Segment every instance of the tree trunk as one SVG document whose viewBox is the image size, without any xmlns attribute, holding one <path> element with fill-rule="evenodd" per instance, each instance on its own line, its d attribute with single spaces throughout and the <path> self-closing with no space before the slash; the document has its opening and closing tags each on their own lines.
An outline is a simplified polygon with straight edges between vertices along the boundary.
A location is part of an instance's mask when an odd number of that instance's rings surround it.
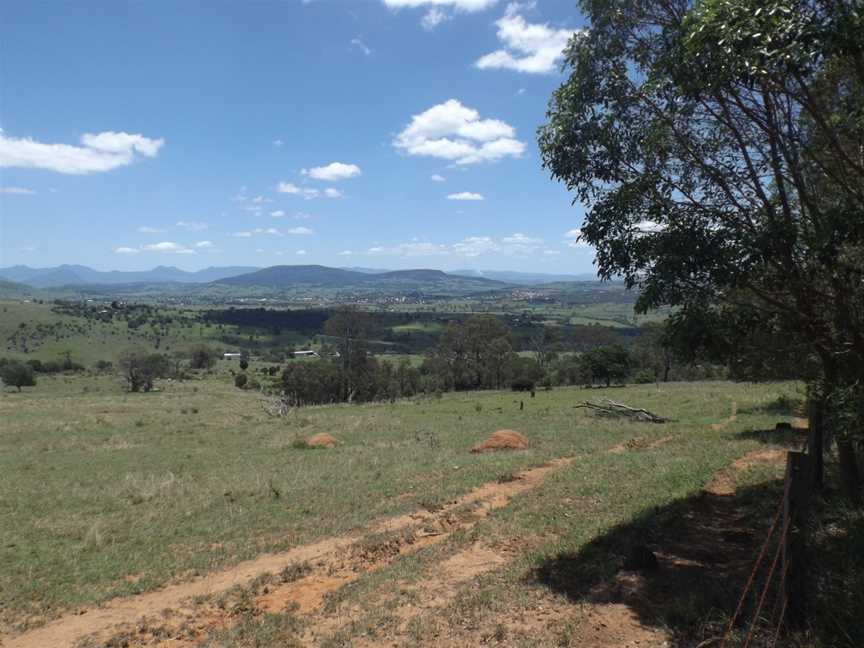
<svg viewBox="0 0 864 648">
<path fill-rule="evenodd" d="M 842 439 L 838 438 L 837 443 L 841 480 L 846 495 L 851 504 L 857 507 L 861 507 L 860 478 L 855 450 L 853 443 L 850 439 L 846 438 Z"/>
</svg>

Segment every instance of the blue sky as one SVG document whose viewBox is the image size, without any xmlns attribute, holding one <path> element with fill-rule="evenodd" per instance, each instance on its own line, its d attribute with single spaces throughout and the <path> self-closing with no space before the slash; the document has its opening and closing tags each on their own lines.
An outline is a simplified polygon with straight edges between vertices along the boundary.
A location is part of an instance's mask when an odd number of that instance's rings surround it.
<svg viewBox="0 0 864 648">
<path fill-rule="evenodd" d="M 535 138 L 551 93 L 561 82 L 560 50 L 567 37 L 585 25 L 572 0 L 516 4 L 493 0 L 290 0 L 266 2 L 35 2 L 11 0 L 0 4 L 0 265 L 80 263 L 103 269 L 146 269 L 161 264 L 193 269 L 209 266 L 313 263 L 386 268 L 499 269 L 556 272 L 590 272 L 592 252 L 574 240 L 584 212 L 541 166 Z"/>
</svg>

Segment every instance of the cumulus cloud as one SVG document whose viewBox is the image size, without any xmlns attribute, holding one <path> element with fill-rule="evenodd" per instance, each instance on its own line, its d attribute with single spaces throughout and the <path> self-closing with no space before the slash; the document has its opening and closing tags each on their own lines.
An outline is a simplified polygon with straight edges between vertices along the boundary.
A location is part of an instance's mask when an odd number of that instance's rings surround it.
<svg viewBox="0 0 864 648">
<path fill-rule="evenodd" d="M 349 256 L 353 255 L 353 252 L 350 250 L 343 250 L 336 254 L 339 256 Z"/>
<path fill-rule="evenodd" d="M 339 198 L 343 196 L 342 192 L 336 189 L 328 188 L 323 191 L 317 189 L 300 187 L 290 182 L 280 182 L 277 187 L 277 192 L 294 195 L 298 195 L 308 200 L 321 197 L 332 198 Z"/>
<path fill-rule="evenodd" d="M 451 99 L 412 117 L 411 123 L 397 136 L 393 143 L 394 147 L 410 155 L 435 157 L 452 161 L 459 165 L 465 165 L 498 160 L 504 157 L 521 157 L 526 145 L 515 139 L 515 131 L 512 126 L 498 119 L 481 119 L 478 112 L 461 104 L 458 100 Z"/>
<path fill-rule="evenodd" d="M 117 254 L 137 254 L 141 251 L 136 248 L 123 246 L 115 248 L 114 252 Z"/>
<path fill-rule="evenodd" d="M 478 193 L 463 191 L 464 192 L 453 193 L 448 195 L 447 198 L 449 200 L 464 201 L 481 201 L 485 200 L 484 196 Z"/>
<path fill-rule="evenodd" d="M 279 148 L 281 148 L 285 143 L 282 139 L 277 139 L 273 141 L 273 146 Z"/>
<path fill-rule="evenodd" d="M 446 180 L 447 179 L 439 174 L 434 174 L 429 178 L 433 181 L 438 182 L 445 182 Z"/>
<path fill-rule="evenodd" d="M 307 251 L 304 249 L 299 249 L 301 250 L 297 250 L 295 254 L 299 256 L 303 256 L 307 255 Z"/>
<path fill-rule="evenodd" d="M 438 7 L 434 7 L 429 9 L 421 21 L 421 24 L 423 28 L 430 31 L 435 29 L 440 24 L 450 19 L 450 15 Z"/>
<path fill-rule="evenodd" d="M 288 235 L 310 235 L 314 234 L 314 230 L 307 227 L 302 226 L 298 226 L 287 230 Z"/>
<path fill-rule="evenodd" d="M 208 240 L 202 240 L 204 241 L 199 241 L 194 244 L 194 248 L 201 249 L 210 249 L 214 248 L 214 243 Z"/>
<path fill-rule="evenodd" d="M 201 231 L 206 230 L 209 226 L 207 223 L 199 221 L 181 221 L 176 222 L 176 227 L 190 231 Z"/>
<path fill-rule="evenodd" d="M 436 7 L 444 7 L 467 12 L 473 12 L 486 9 L 496 4 L 498 0 L 383 0 L 384 4 L 390 8 L 396 9 L 403 8 Z"/>
<path fill-rule="evenodd" d="M 361 175 L 361 170 L 356 164 L 348 164 L 340 162 L 333 162 L 325 166 L 314 167 L 310 169 L 302 169 L 301 173 L 316 180 L 331 181 L 335 181 L 349 179 Z"/>
<path fill-rule="evenodd" d="M 143 251 L 157 252 L 175 254 L 196 254 L 196 251 L 184 245 L 170 241 L 164 241 L 157 243 L 140 246 Z"/>
<path fill-rule="evenodd" d="M 164 229 L 157 228 L 149 226 L 141 226 L 136 229 L 140 233 L 150 234 L 157 233 L 161 233 L 165 231 Z"/>
<path fill-rule="evenodd" d="M 109 171 L 132 163 L 140 156 L 151 158 L 156 156 L 164 143 L 164 138 L 152 139 L 139 134 L 131 134 L 123 132 L 106 131 L 98 134 L 84 134 L 81 138 L 81 146 L 43 143 L 29 138 L 19 138 L 9 137 L 0 131 L 0 167 L 11 167 L 44 169 L 66 174 L 84 174 Z"/>
<path fill-rule="evenodd" d="M 256 235 L 285 236 L 282 232 L 276 228 L 255 228 L 251 230 L 236 232 L 232 235 L 235 237 L 242 238 L 249 238 Z"/>
<path fill-rule="evenodd" d="M 7 186 L 5 187 L 0 187 L 0 194 L 15 195 L 33 195 L 37 193 L 34 190 L 27 188 L 12 186 Z"/>
<path fill-rule="evenodd" d="M 516 233 L 499 239 L 489 236 L 471 236 L 450 244 L 442 244 L 415 239 L 409 242 L 396 244 L 391 246 L 377 245 L 366 250 L 366 254 L 373 255 L 392 255 L 405 257 L 424 256 L 447 256 L 471 258 L 489 254 L 517 256 L 522 255 L 526 256 L 546 251 L 543 239 L 529 236 L 522 233 Z"/>
<path fill-rule="evenodd" d="M 581 229 L 577 228 L 566 231 L 564 235 L 566 243 L 569 247 L 582 249 L 591 247 L 586 242 L 582 240 L 582 234 Z"/>
<path fill-rule="evenodd" d="M 270 216 L 274 218 L 281 218 L 285 216 L 286 212 L 283 210 L 274 210 L 269 213 Z"/>
<path fill-rule="evenodd" d="M 546 24 L 528 23 L 519 12 L 523 7 L 513 2 L 508 7 L 504 16 L 496 22 L 498 39 L 504 47 L 481 57 L 474 63 L 478 69 L 509 69 L 524 73 L 539 74 L 547 74 L 555 71 L 558 63 L 563 57 L 563 52 L 571 36 L 582 32 L 569 29 L 555 29 Z"/>
</svg>

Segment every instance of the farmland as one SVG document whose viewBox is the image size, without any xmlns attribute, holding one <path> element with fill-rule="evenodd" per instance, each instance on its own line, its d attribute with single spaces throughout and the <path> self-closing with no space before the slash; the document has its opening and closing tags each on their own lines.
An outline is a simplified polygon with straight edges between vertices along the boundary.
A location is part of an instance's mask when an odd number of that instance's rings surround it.
<svg viewBox="0 0 864 648">
<path fill-rule="evenodd" d="M 351 637 L 398 636 L 406 643 L 479 642 L 480 633 L 501 634 L 500 645 L 530 645 L 529 628 L 499 622 L 538 606 L 553 605 L 563 616 L 543 631 L 550 642 L 578 640 L 584 610 L 550 585 L 524 580 L 556 555 L 583 551 L 610 530 L 693 495 L 736 458 L 765 446 L 773 438 L 753 432 L 791 418 L 800 392 L 796 384 L 741 385 L 717 382 L 652 385 L 615 390 L 615 398 L 670 415 L 676 421 L 662 426 L 598 418 L 572 407 L 586 395 L 579 389 L 540 391 L 533 399 L 507 392 L 457 393 L 378 404 L 302 408 L 281 419 L 265 414 L 258 393 L 234 389 L 223 373 L 181 382 L 163 381 L 149 394 L 125 394 L 114 377 L 78 375 L 42 378 L 36 390 L 2 394 L 0 446 L 2 635 L 23 640 L 53 620 L 116 599 L 220 573 L 255 557 L 285 555 L 336 537 L 375 555 L 312 603 L 260 606 L 266 574 L 237 582 L 241 590 L 211 591 L 197 601 L 199 619 L 211 618 L 218 598 L 243 596 L 254 603 L 247 611 L 226 615 L 194 633 L 196 642 L 238 646 L 311 641 L 349 646 Z M 412 522 L 397 533 L 380 522 L 405 514 L 433 515 L 485 483 L 515 489 L 480 518 L 452 529 L 438 540 L 389 551 L 414 530 Z M 442 587 L 440 610 L 407 603 L 433 566 L 478 548 L 494 554 L 487 566 Z M 517 429 L 531 441 L 529 450 L 475 455 L 470 446 L 498 428 Z M 658 632 L 679 631 L 705 610 L 698 606 L 682 621 L 674 611 L 681 601 L 651 623 Z M 615 572 L 614 562 L 627 546 L 617 546 L 585 563 L 595 579 Z M 779 467 L 759 464 L 735 476 L 744 485 L 770 483 Z M 319 432 L 334 434 L 341 444 L 330 450 L 308 450 L 299 442 Z M 540 481 L 520 480 L 518 472 L 564 459 Z M 181 620 L 170 615 L 160 622 L 178 633 Z M 471 516 L 454 508 L 454 522 Z M 658 531 L 657 544 L 672 541 Z"/>
</svg>

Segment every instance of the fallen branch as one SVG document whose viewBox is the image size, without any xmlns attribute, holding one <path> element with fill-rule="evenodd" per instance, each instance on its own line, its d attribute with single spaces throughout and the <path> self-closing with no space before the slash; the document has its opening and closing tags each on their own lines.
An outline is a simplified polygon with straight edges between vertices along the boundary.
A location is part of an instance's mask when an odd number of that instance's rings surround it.
<svg viewBox="0 0 864 648">
<path fill-rule="evenodd" d="M 656 414 L 642 408 L 634 408 L 624 404 L 615 402 L 609 399 L 603 399 L 603 402 L 597 402 L 585 401 L 575 406 L 575 408 L 584 408 L 589 409 L 601 416 L 626 417 L 634 418 L 638 420 L 656 423 L 667 423 L 673 420 Z"/>
</svg>

